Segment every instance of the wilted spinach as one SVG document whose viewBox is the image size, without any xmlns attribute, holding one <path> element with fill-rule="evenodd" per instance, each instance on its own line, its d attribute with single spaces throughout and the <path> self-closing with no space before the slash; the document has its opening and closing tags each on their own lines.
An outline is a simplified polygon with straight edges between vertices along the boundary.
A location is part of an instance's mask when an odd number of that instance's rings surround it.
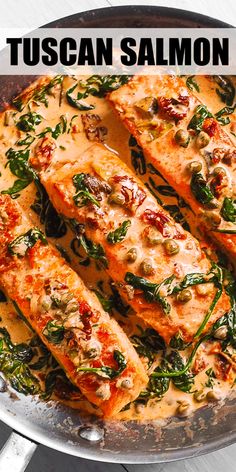
<svg viewBox="0 0 236 472">
<path fill-rule="evenodd" d="M 111 232 L 108 233 L 107 237 L 107 241 L 111 244 L 115 244 L 123 241 L 127 233 L 130 226 L 131 226 L 131 222 L 130 220 L 126 220 L 115 230 Z"/>
<path fill-rule="evenodd" d="M 127 365 L 127 362 L 124 356 L 120 351 L 116 350 L 114 350 L 113 357 L 116 362 L 118 366 L 118 369 L 115 369 L 108 366 L 104 366 L 96 368 L 88 367 L 80 367 L 76 370 L 79 372 L 85 372 L 94 373 L 102 377 L 106 378 L 113 379 L 119 376 L 125 369 Z"/>
</svg>

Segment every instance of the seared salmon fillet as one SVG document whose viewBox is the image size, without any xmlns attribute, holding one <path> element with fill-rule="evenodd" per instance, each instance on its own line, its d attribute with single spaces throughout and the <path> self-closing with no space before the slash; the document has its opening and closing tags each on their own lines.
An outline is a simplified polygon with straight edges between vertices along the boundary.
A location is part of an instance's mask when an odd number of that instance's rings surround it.
<svg viewBox="0 0 236 472">
<path fill-rule="evenodd" d="M 0 284 L 10 299 L 15 302 L 32 327 L 55 357 L 65 371 L 68 377 L 81 391 L 89 401 L 99 407 L 105 417 L 109 417 L 120 411 L 126 404 L 137 398 L 141 390 L 145 388 L 148 379 L 141 361 L 131 343 L 121 328 L 102 308 L 95 295 L 87 289 L 81 279 L 67 264 L 56 249 L 48 243 L 43 233 L 36 228 L 32 228 L 30 221 L 26 218 L 18 204 L 8 196 L 0 195 Z"/>
<path fill-rule="evenodd" d="M 121 119 L 143 149 L 147 157 L 190 206 L 199 219 L 204 230 L 229 256 L 236 266 L 236 207 L 235 203 L 236 187 L 236 149 L 229 136 L 223 129 L 216 118 L 223 119 L 220 112 L 214 117 L 186 86 L 182 78 L 171 76 L 136 76 L 127 84 L 110 94 L 109 99 Z"/>
<path fill-rule="evenodd" d="M 195 238 L 172 219 L 159 205 L 143 184 L 119 158 L 100 144 L 94 144 L 83 153 L 63 162 L 57 159 L 55 144 L 50 138 L 44 139 L 31 158 L 31 163 L 39 172 L 40 179 L 57 211 L 71 222 L 80 242 L 90 255 L 101 261 L 123 296 L 141 318 L 159 332 L 168 344 L 172 338 L 179 337 L 188 342 L 207 330 L 229 307 L 229 300 L 224 290 L 218 289 L 222 285 L 220 267 L 211 264 Z"/>
</svg>

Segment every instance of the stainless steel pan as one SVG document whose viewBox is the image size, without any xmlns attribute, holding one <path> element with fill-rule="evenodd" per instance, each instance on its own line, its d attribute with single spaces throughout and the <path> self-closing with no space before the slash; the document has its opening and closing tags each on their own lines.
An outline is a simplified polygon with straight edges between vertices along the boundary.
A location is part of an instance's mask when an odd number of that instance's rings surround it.
<svg viewBox="0 0 236 472">
<path fill-rule="evenodd" d="M 44 403 L 31 398 L 20 395 L 11 395 L 9 391 L 0 393 L 0 419 L 16 431 L 11 436 L 0 454 L 0 470 L 13 470 L 19 472 L 24 470 L 38 443 L 75 456 L 102 461 L 124 463 L 154 463 L 167 462 L 191 457 L 210 452 L 231 444 L 236 441 L 236 413 L 234 407 L 233 400 L 227 400 L 224 405 L 208 407 L 198 411 L 191 417 L 184 421 L 174 418 L 168 421 L 164 427 L 158 422 L 143 424 L 132 422 L 121 423 L 115 422 L 104 422 L 94 417 L 85 420 L 79 412 L 54 402 Z M 57 21 L 47 26 L 56 27 L 133 27 L 228 27 L 228 25 L 208 17 L 184 11 L 159 7 L 136 6 L 128 6 L 95 10 L 71 16 Z M 29 82 L 33 79 L 21 76 L 8 77 L 0 76 L 0 94 L 2 102 L 7 101 Z"/>
</svg>

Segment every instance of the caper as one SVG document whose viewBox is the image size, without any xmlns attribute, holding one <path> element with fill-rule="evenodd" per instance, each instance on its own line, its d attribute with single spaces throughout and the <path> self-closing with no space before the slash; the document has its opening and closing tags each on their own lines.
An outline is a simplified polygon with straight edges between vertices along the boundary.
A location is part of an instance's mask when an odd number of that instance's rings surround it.
<svg viewBox="0 0 236 472">
<path fill-rule="evenodd" d="M 125 204 L 125 198 L 123 194 L 116 192 L 115 192 L 111 194 L 109 198 L 109 202 L 114 204 L 119 205 L 121 206 Z"/>
<path fill-rule="evenodd" d="M 198 294 L 198 295 L 203 296 L 207 296 L 212 290 L 212 284 L 210 283 L 205 283 L 207 284 L 202 284 L 196 285 L 196 290 Z"/>
<path fill-rule="evenodd" d="M 134 104 L 137 109 L 148 115 L 152 116 L 157 112 L 158 108 L 158 103 L 156 98 L 151 96 L 148 96 L 141 99 Z"/>
<path fill-rule="evenodd" d="M 206 395 L 203 390 L 198 390 L 200 391 L 196 391 L 194 394 L 194 397 L 195 401 L 200 402 L 204 401 L 206 397 Z"/>
<path fill-rule="evenodd" d="M 120 388 L 127 389 L 131 389 L 133 387 L 133 383 L 132 379 L 128 378 L 124 378 L 126 379 L 122 379 L 122 381 L 120 383 Z"/>
<path fill-rule="evenodd" d="M 186 130 L 180 129 L 175 133 L 175 139 L 176 143 L 180 145 L 182 147 L 187 148 L 188 144 L 189 144 L 190 138 L 189 134 Z"/>
<path fill-rule="evenodd" d="M 146 258 L 141 262 L 140 267 L 140 268 L 144 275 L 149 275 L 153 274 L 154 270 L 152 263 L 152 260 L 148 258 Z"/>
<path fill-rule="evenodd" d="M 65 310 L 65 314 L 68 314 L 76 312 L 78 309 L 78 303 L 77 301 L 72 299 L 72 301 L 70 301 L 67 305 Z"/>
<path fill-rule="evenodd" d="M 228 331 L 226 326 L 222 326 L 218 328 L 214 333 L 214 338 L 217 339 L 222 340 L 226 339 Z"/>
<path fill-rule="evenodd" d="M 51 298 L 49 297 L 51 296 L 45 295 L 45 297 L 43 297 L 41 305 L 43 310 L 46 311 L 47 311 L 51 308 L 52 302 Z"/>
<path fill-rule="evenodd" d="M 213 198 L 209 203 L 208 201 L 207 207 L 210 209 L 215 209 L 219 208 L 220 204 L 216 198 Z"/>
<path fill-rule="evenodd" d="M 127 284 L 124 286 L 124 290 L 126 293 L 128 300 L 132 300 L 134 297 L 134 295 L 135 291 L 133 286 L 128 284 Z"/>
<path fill-rule="evenodd" d="M 189 415 L 191 409 L 190 404 L 186 401 L 181 401 L 178 407 L 177 408 L 176 412 L 178 416 L 185 417 Z"/>
<path fill-rule="evenodd" d="M 214 229 L 218 227 L 220 225 L 221 221 L 221 217 L 218 212 L 213 210 L 214 211 L 205 211 L 204 213 L 204 217 L 207 222 L 212 229 Z"/>
<path fill-rule="evenodd" d="M 138 415 L 139 414 L 143 413 L 145 407 L 144 404 L 140 403 L 136 403 L 135 406 L 135 411 Z"/>
<path fill-rule="evenodd" d="M 178 293 L 177 297 L 177 301 L 182 303 L 186 303 L 192 299 L 192 293 L 190 289 L 183 289 L 182 291 Z"/>
<path fill-rule="evenodd" d="M 137 249 L 134 247 L 130 249 L 129 250 L 126 255 L 126 260 L 129 262 L 135 262 L 135 261 L 137 258 Z"/>
<path fill-rule="evenodd" d="M 197 147 L 201 149 L 202 148 L 206 147 L 209 143 L 210 142 L 210 138 L 208 134 L 206 132 L 202 131 L 201 130 L 196 139 L 196 143 Z"/>
<path fill-rule="evenodd" d="M 168 255 L 174 255 L 178 253 L 180 249 L 178 244 L 175 240 L 171 239 L 166 239 L 163 244 L 165 250 Z"/>
<path fill-rule="evenodd" d="M 110 388 L 109 384 L 105 383 L 99 387 L 98 388 L 95 393 L 97 397 L 103 400 L 108 400 L 110 398 L 111 394 Z"/>
<path fill-rule="evenodd" d="M 198 161 L 192 161 L 192 162 L 188 164 L 188 168 L 191 173 L 196 173 L 201 172 L 202 168 L 202 163 Z"/>
<path fill-rule="evenodd" d="M 221 176 L 225 175 L 224 176 L 226 175 L 226 170 L 222 167 L 218 166 L 216 167 L 215 167 L 213 171 L 214 175 L 223 175 Z"/>
<path fill-rule="evenodd" d="M 148 230 L 146 233 L 146 238 L 149 244 L 153 246 L 157 245 L 162 243 L 163 239 L 162 235 L 161 235 L 160 231 L 159 231 L 155 228 L 148 228 Z"/>
<path fill-rule="evenodd" d="M 215 390 L 211 390 L 207 393 L 206 397 L 209 402 L 215 402 L 221 400 L 221 395 L 217 392 L 213 391 Z"/>
</svg>

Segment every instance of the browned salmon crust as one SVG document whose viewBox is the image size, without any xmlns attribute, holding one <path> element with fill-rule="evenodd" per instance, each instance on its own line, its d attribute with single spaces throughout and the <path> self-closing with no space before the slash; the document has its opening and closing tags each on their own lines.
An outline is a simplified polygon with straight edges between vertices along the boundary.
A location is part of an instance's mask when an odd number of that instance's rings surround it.
<svg viewBox="0 0 236 472">
<path fill-rule="evenodd" d="M 169 301 L 169 310 L 158 301 L 152 301 L 144 291 L 132 285 L 129 273 L 156 284 L 161 284 L 171 276 L 174 284 L 181 282 L 187 274 L 198 273 L 208 274 L 212 265 L 201 249 L 198 241 L 171 218 L 128 167 L 114 154 L 101 145 L 95 144 L 86 151 L 62 163 L 57 158 L 55 148 L 48 159 L 40 146 L 30 161 L 39 171 L 40 178 L 47 191 L 54 206 L 64 217 L 75 220 L 78 224 L 76 229 L 79 238 L 84 237 L 84 230 L 87 238 L 104 250 L 107 261 L 107 271 L 121 292 L 139 316 L 160 333 L 168 344 L 172 336 L 180 336 L 186 341 L 191 341 L 205 317 L 216 293 L 216 287 L 212 283 L 190 287 L 187 300 L 182 300 L 175 295 L 167 296 L 170 285 L 166 282 L 157 290 L 162 302 Z M 229 309 L 229 300 L 227 294 L 223 292 L 205 328 L 204 332 Z M 136 253 L 134 257 L 130 257 L 130 252 Z"/>
<path fill-rule="evenodd" d="M 19 205 L 8 196 L 0 196 L 0 284 L 10 299 L 14 300 L 30 324 L 64 369 L 68 377 L 81 391 L 90 402 L 98 406 L 106 418 L 118 413 L 127 403 L 137 398 L 141 391 L 147 386 L 148 379 L 141 361 L 131 343 L 121 328 L 102 308 L 95 295 L 87 289 L 77 274 L 71 269 L 53 246 L 49 245 L 42 234 L 33 229 L 30 222 L 23 214 Z M 24 237 L 19 237 L 29 231 L 35 231 L 37 241 L 28 247 Z M 115 370 L 114 378 L 109 378 L 106 373 L 99 370 L 103 365 Z M 98 368 L 98 373 L 79 371 L 80 367 L 93 368 Z M 55 336 L 59 329 L 59 337 Z"/>
<path fill-rule="evenodd" d="M 136 76 L 127 84 L 110 94 L 109 100 L 125 125 L 143 149 L 147 157 L 190 206 L 201 222 L 204 230 L 229 256 L 236 267 L 236 219 L 224 219 L 223 205 L 225 198 L 235 198 L 236 184 L 236 149 L 229 136 L 222 128 L 215 118 L 207 115 L 197 130 L 189 122 L 202 104 L 186 86 L 182 78 L 171 76 Z M 191 188 L 191 180 L 192 176 L 188 165 L 193 161 L 199 163 L 202 168 L 201 173 L 214 194 L 211 204 L 204 204 L 196 198 Z M 154 114 L 144 112 L 144 104 L 140 101 L 150 97 L 156 101 L 156 109 Z M 189 143 L 184 147 L 174 138 L 178 130 L 188 131 Z M 222 170 L 215 175 L 215 168 L 220 166 Z M 205 143 L 199 141 L 204 132 Z"/>
</svg>

